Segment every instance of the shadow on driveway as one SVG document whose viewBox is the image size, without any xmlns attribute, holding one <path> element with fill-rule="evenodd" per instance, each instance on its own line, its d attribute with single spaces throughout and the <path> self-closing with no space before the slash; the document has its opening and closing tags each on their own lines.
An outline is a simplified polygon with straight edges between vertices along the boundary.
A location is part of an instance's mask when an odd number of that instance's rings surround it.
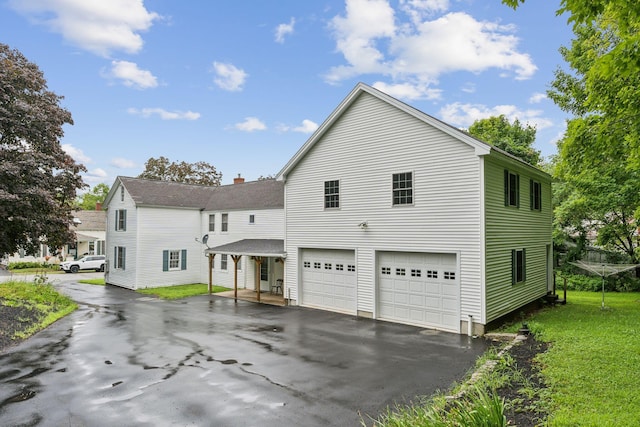
<svg viewBox="0 0 640 427">
<path fill-rule="evenodd" d="M 31 425 L 48 426 L 71 425 L 111 426 L 116 425 L 156 426 L 171 425 L 260 426 L 358 426 L 361 414 L 367 420 L 395 402 L 406 402 L 448 387 L 463 377 L 487 346 L 485 340 L 298 307 L 279 307 L 240 302 L 214 296 L 199 296 L 180 301 L 164 301 L 119 288 L 62 283 L 56 286 L 80 303 L 80 309 L 0 356 L 0 417 L 3 425 Z"/>
</svg>

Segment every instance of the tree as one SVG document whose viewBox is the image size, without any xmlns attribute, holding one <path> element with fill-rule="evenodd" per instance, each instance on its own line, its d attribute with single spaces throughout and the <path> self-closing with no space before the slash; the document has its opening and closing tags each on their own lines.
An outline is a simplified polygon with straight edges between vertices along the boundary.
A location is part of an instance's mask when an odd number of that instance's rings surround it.
<svg viewBox="0 0 640 427">
<path fill-rule="evenodd" d="M 555 176 L 562 182 L 564 195 L 555 210 L 556 222 L 570 233 L 597 233 L 597 244 L 628 254 L 632 262 L 640 261 L 640 240 L 637 234 L 640 224 L 640 159 L 639 149 L 640 127 L 640 75 L 612 74 L 595 79 L 592 72 L 601 57 L 616 49 L 621 41 L 620 32 L 614 20 L 605 12 L 596 22 L 577 26 L 574 30 L 576 37 L 568 48 L 563 46 L 560 51 L 570 67 L 570 71 L 557 70 L 548 95 L 564 110 L 575 115 L 568 121 L 566 133 L 558 145 L 559 152 Z"/>
<path fill-rule="evenodd" d="M 166 158 L 162 156 L 158 158 L 151 158 L 146 161 L 144 172 L 137 177 L 139 178 L 168 181 L 213 186 L 219 186 L 222 178 L 222 174 L 218 172 L 214 166 L 202 161 L 193 163 L 181 162 L 171 162 Z"/>
<path fill-rule="evenodd" d="M 95 210 L 98 203 L 103 203 L 110 189 L 110 187 L 104 183 L 100 183 L 95 186 L 90 192 L 85 193 L 79 198 L 78 203 L 78 207 L 83 210 Z"/>
<path fill-rule="evenodd" d="M 84 166 L 77 163 L 63 151 L 60 142 L 63 135 L 63 124 L 73 124 L 70 112 L 58 105 L 62 97 L 48 90 L 44 76 L 37 66 L 26 59 L 19 51 L 10 49 L 8 45 L 0 44 L 0 222 L 0 253 L 15 253 L 20 247 L 28 253 L 34 253 L 42 242 L 51 247 L 59 247 L 75 238 L 70 229 L 72 218 L 71 212 L 76 196 L 76 191 L 84 187 L 80 173 L 86 170 Z"/>
<path fill-rule="evenodd" d="M 512 123 L 503 115 L 477 120 L 469 127 L 468 132 L 472 135 L 513 155 L 532 165 L 538 165 L 541 159 L 540 152 L 532 147 L 536 136 L 536 128 L 529 125 L 523 126 L 517 119 Z"/>
</svg>

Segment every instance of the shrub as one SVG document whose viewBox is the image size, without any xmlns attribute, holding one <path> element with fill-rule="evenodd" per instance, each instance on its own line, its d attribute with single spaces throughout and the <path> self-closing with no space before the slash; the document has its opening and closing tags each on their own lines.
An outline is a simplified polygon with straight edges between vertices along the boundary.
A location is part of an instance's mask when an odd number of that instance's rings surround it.
<svg viewBox="0 0 640 427">
<path fill-rule="evenodd" d="M 569 290 L 597 292 L 602 290 L 602 277 L 593 275 L 563 273 L 557 276 L 556 283 L 556 288 L 558 291 L 563 289 L 564 284 L 563 281 L 567 277 L 567 289 Z M 605 278 L 605 291 L 623 292 L 640 291 L 640 280 L 627 273 L 622 273 L 618 275 Z"/>
<path fill-rule="evenodd" d="M 10 270 L 17 270 L 33 268 L 48 269 L 59 269 L 59 265 L 51 264 L 44 262 L 22 261 L 20 262 L 15 262 L 9 263 L 8 268 Z"/>
</svg>

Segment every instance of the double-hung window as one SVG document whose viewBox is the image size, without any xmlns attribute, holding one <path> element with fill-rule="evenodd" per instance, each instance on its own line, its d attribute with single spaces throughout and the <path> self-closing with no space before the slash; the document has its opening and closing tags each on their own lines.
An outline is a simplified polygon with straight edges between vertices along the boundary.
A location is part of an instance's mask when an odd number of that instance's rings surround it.
<svg viewBox="0 0 640 427">
<path fill-rule="evenodd" d="M 163 250 L 163 271 L 187 270 L 187 252 L 186 248 L 181 250 Z"/>
<path fill-rule="evenodd" d="M 541 211 L 541 183 L 530 179 L 530 206 L 531 210 Z"/>
<path fill-rule="evenodd" d="M 512 284 L 515 284 L 525 282 L 526 278 L 526 249 L 513 249 L 512 252 Z"/>
<path fill-rule="evenodd" d="M 223 213 L 221 216 L 221 231 L 224 232 L 228 232 L 228 215 L 227 213 Z"/>
<path fill-rule="evenodd" d="M 115 211 L 115 231 L 126 231 L 126 216 L 127 212 L 126 209 L 120 209 Z"/>
<path fill-rule="evenodd" d="M 209 217 L 209 232 L 214 232 L 215 230 L 215 214 L 210 214 Z"/>
<path fill-rule="evenodd" d="M 228 255 L 226 254 L 222 254 L 221 257 L 221 270 L 227 270 L 228 268 Z"/>
<path fill-rule="evenodd" d="M 125 270 L 126 251 L 126 247 L 116 246 L 114 249 L 114 268 L 117 269 Z"/>
<path fill-rule="evenodd" d="M 413 187 L 412 172 L 396 173 L 392 175 L 392 197 L 393 205 L 409 205 L 413 204 Z"/>
<path fill-rule="evenodd" d="M 338 208 L 340 207 L 339 184 L 339 180 L 332 180 L 330 181 L 325 181 L 324 186 L 324 205 L 325 209 Z"/>
<path fill-rule="evenodd" d="M 518 207 L 520 206 L 520 190 L 519 192 L 520 182 L 519 175 L 515 173 L 505 169 L 504 174 L 504 184 L 505 206 L 509 206 Z"/>
</svg>

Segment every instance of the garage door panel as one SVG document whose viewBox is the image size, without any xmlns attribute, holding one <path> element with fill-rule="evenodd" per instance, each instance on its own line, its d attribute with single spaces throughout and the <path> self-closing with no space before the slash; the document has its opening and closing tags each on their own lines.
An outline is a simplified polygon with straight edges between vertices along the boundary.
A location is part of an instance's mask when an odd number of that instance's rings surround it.
<svg viewBox="0 0 640 427">
<path fill-rule="evenodd" d="M 382 252 L 378 254 L 378 317 L 382 319 L 458 331 L 459 327 L 459 289 L 456 254 L 449 254 Z"/>
<path fill-rule="evenodd" d="M 354 251 L 317 249 L 303 249 L 302 258 L 301 304 L 336 311 L 355 313 L 356 309 L 356 276 L 355 269 L 348 266 L 355 266 L 355 256 Z"/>
</svg>

